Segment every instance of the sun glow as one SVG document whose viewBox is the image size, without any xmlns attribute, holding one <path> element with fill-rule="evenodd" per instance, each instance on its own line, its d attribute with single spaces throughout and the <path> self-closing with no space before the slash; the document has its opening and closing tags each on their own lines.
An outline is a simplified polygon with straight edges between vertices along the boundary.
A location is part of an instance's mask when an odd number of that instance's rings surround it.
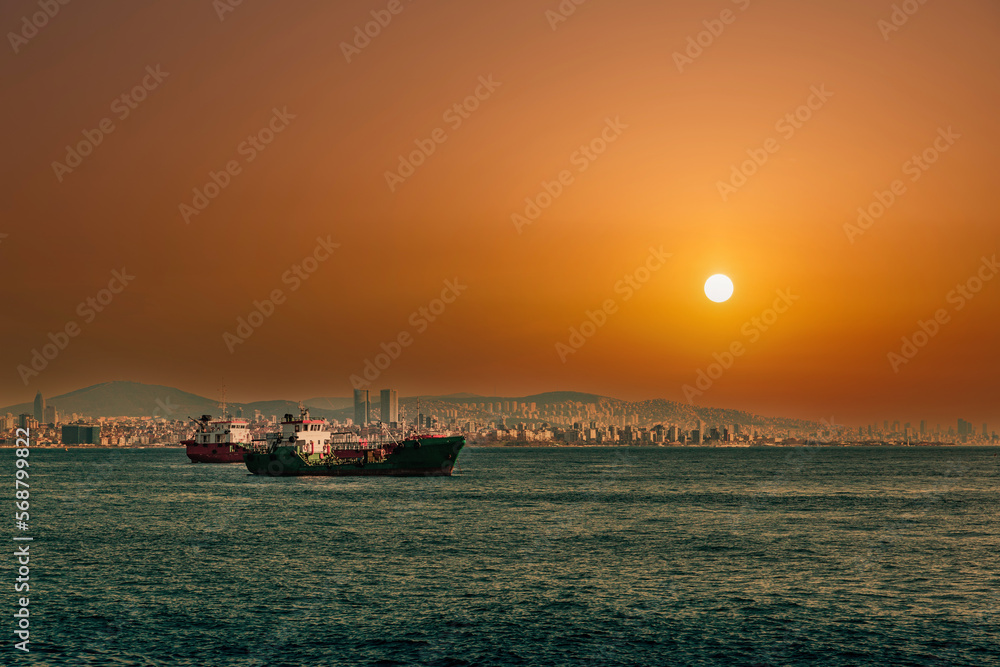
<svg viewBox="0 0 1000 667">
<path fill-rule="evenodd" d="M 725 302 L 732 297 L 734 290 L 734 284 L 728 276 L 721 274 L 717 274 L 710 277 L 705 283 L 704 290 L 707 297 L 714 302 L 719 303 Z"/>
</svg>

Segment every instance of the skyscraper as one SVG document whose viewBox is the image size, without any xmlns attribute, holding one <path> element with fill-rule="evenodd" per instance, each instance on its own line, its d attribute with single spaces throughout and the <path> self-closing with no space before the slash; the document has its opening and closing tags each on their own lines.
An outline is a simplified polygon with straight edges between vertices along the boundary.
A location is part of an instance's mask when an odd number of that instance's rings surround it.
<svg viewBox="0 0 1000 667">
<path fill-rule="evenodd" d="M 370 421 L 369 417 L 370 411 L 369 390 L 354 389 L 354 424 L 361 426 L 366 426 Z"/>
<path fill-rule="evenodd" d="M 396 390 L 388 389 L 382 389 L 380 394 L 381 410 L 381 420 L 386 424 L 399 422 L 398 413 L 398 394 Z"/>
<path fill-rule="evenodd" d="M 701 420 L 697 420 L 697 429 L 693 430 L 690 435 L 691 440 L 694 444 L 699 445 L 703 444 L 705 437 L 705 423 Z"/>
<path fill-rule="evenodd" d="M 46 403 L 40 391 L 38 391 L 34 400 L 34 413 L 33 415 L 36 421 L 40 423 L 44 423 L 45 411 Z"/>
</svg>

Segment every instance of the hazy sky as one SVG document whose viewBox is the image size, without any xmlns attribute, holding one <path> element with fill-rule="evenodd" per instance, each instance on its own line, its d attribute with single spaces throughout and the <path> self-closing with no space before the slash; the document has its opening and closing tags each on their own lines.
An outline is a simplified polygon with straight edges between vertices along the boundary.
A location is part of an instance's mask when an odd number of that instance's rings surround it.
<svg viewBox="0 0 1000 667">
<path fill-rule="evenodd" d="M 346 394 L 385 342 L 409 342 L 370 385 L 414 393 L 526 394 L 565 388 L 629 398 L 656 397 L 851 424 L 882 420 L 999 423 L 997 338 L 1000 285 L 988 263 L 996 254 L 1000 6 L 985 0 L 903 4 L 915 14 L 895 13 L 891 1 L 584 2 L 567 18 L 550 2 L 262 2 L 77 2 L 25 28 L 40 7 L 29 0 L 11 0 L 0 13 L 8 44 L 0 59 L 5 133 L 0 253 L 4 310 L 0 404 L 118 379 L 165 384 L 216 398 L 224 380 L 231 401 Z M 75 333 L 36 376 L 17 370 L 68 326 Z M 282 300 L 244 342 L 236 324 L 277 289 Z M 708 275 L 731 275 L 736 293 L 726 304 L 712 304 L 701 291 Z M 589 338 L 573 339 L 570 332 L 607 304 L 609 312 Z M 859 206 L 875 214 L 859 225 Z"/>
</svg>

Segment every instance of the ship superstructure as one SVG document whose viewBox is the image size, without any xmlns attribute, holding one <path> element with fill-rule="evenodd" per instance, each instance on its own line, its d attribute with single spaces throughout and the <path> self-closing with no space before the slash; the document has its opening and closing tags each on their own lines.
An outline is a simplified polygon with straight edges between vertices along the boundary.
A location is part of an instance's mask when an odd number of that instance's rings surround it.
<svg viewBox="0 0 1000 667">
<path fill-rule="evenodd" d="M 359 432 L 349 431 L 335 431 L 325 419 L 310 419 L 308 409 L 301 408 L 297 419 L 291 414 L 285 414 L 279 433 L 269 434 L 264 444 L 255 446 L 243 457 L 251 473 L 281 476 L 323 475 L 329 476 L 386 475 L 406 476 L 421 475 L 445 476 L 451 475 L 459 452 L 465 444 L 465 437 L 415 434 L 397 438 L 387 430 L 363 429 Z"/>
<path fill-rule="evenodd" d="M 253 443 L 250 423 L 244 419 L 225 416 L 215 421 L 210 415 L 203 415 L 199 420 L 193 420 L 197 425 L 193 439 L 180 442 L 186 447 L 187 456 L 194 462 L 207 463 L 238 463 L 243 461 L 243 455 Z"/>
</svg>

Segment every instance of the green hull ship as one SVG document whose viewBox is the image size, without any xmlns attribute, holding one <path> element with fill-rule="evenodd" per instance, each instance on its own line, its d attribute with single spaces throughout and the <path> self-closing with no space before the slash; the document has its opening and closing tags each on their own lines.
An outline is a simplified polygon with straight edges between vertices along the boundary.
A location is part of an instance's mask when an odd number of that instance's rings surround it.
<svg viewBox="0 0 1000 667">
<path fill-rule="evenodd" d="M 460 436 L 411 435 L 398 440 L 387 434 L 368 435 L 354 432 L 331 433 L 326 420 L 310 420 L 306 410 L 297 421 L 290 415 L 285 416 L 280 433 L 271 434 L 265 444 L 245 453 L 243 459 L 249 471 L 253 474 L 275 476 L 450 476 L 457 461 L 458 454 L 465 444 L 465 438 Z"/>
</svg>

